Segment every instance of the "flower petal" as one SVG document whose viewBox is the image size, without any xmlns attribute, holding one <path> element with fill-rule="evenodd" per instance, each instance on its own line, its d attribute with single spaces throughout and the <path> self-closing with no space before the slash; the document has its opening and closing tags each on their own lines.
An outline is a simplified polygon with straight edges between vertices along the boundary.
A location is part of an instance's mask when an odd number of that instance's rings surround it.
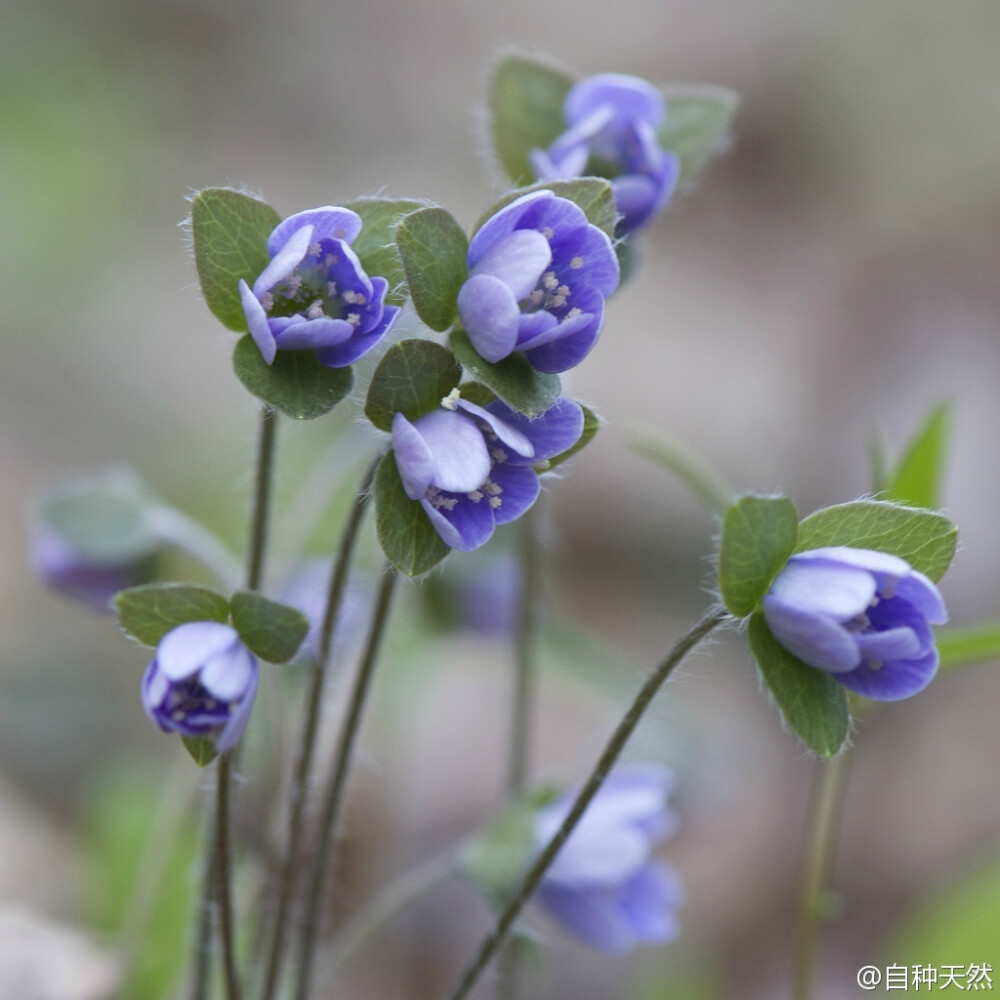
<svg viewBox="0 0 1000 1000">
<path fill-rule="evenodd" d="M 933 582 L 922 573 L 911 569 L 910 574 L 898 580 L 895 590 L 896 596 L 905 600 L 919 611 L 929 623 L 937 625 L 947 623 L 948 615 L 942 596 Z"/>
<path fill-rule="evenodd" d="M 230 649 L 240 642 L 237 632 L 230 626 L 215 621 L 199 621 L 180 625 L 169 631 L 161 640 L 157 649 L 156 661 L 164 676 L 171 681 L 177 681 L 189 677 L 198 671 L 205 662 Z"/>
<path fill-rule="evenodd" d="M 157 666 L 157 662 L 154 658 L 147 667 L 142 680 L 141 693 L 141 698 L 144 710 L 152 722 L 165 732 L 171 731 L 159 714 L 169 687 L 169 683 Z"/>
<path fill-rule="evenodd" d="M 631 75 L 612 73 L 602 73 L 589 76 L 580 81 L 569 91 L 564 106 L 566 120 L 572 124 L 578 122 L 600 105 L 609 104 L 614 108 L 615 118 L 620 120 L 637 119 L 644 121 L 655 127 L 662 119 L 665 112 L 665 101 L 658 89 L 646 80 Z"/>
<path fill-rule="evenodd" d="M 515 300 L 524 299 L 536 286 L 552 258 L 552 253 L 547 239 L 540 233 L 534 230 L 517 230 L 492 245 L 478 262 L 473 273 L 491 275 L 504 283 L 512 292 Z"/>
<path fill-rule="evenodd" d="M 602 893 L 589 891 L 544 880 L 536 895 L 538 905 L 568 931 L 590 946 L 609 954 L 623 954 L 629 951 L 635 943 L 626 919 L 612 900 Z"/>
<path fill-rule="evenodd" d="M 312 350 L 336 346 L 348 340 L 354 332 L 354 328 L 347 320 L 324 317 L 315 319 L 303 319 L 288 326 L 276 337 L 277 349 L 282 350 Z"/>
<path fill-rule="evenodd" d="M 267 266 L 254 282 L 253 293 L 258 296 L 269 290 L 279 282 L 289 277 L 292 273 L 303 261 L 313 240 L 313 226 L 306 225 L 290 233 L 289 238 L 272 257 Z"/>
<path fill-rule="evenodd" d="M 904 699 L 920 692 L 929 685 L 937 670 L 939 657 L 936 648 L 932 648 L 925 656 L 912 660 L 896 660 L 885 663 L 875 671 L 865 662 L 855 670 L 834 675 L 839 682 L 849 689 L 870 699 L 880 701 L 895 701 Z"/>
<path fill-rule="evenodd" d="M 515 411 L 500 400 L 493 402 L 486 408 L 503 422 L 521 432 L 533 444 L 533 455 L 523 461 L 512 455 L 509 461 L 513 465 L 534 465 L 563 453 L 575 444 L 583 433 L 584 419 L 582 408 L 573 400 L 566 397 L 561 397 L 537 418 L 531 419 Z"/>
<path fill-rule="evenodd" d="M 273 363 L 278 348 L 264 308 L 245 281 L 241 279 L 239 283 L 239 292 L 249 331 L 264 360 L 269 365 Z"/>
<path fill-rule="evenodd" d="M 434 464 L 431 484 L 441 490 L 458 493 L 473 492 L 490 474 L 491 462 L 482 432 L 472 420 L 457 412 L 440 408 L 418 418 L 412 425 L 418 430 L 431 452 Z"/>
<path fill-rule="evenodd" d="M 499 506 L 493 506 L 493 513 L 496 524 L 509 523 L 524 514 L 535 502 L 540 492 L 540 483 L 537 475 L 531 468 L 521 468 L 499 463 L 492 471 L 491 480 L 502 492 L 492 499 L 501 501 Z"/>
<path fill-rule="evenodd" d="M 289 239 L 294 232 L 308 226 L 312 227 L 312 241 L 328 238 L 342 240 L 351 243 L 361 231 L 362 223 L 360 217 L 351 210 L 333 206 L 325 206 L 320 208 L 302 211 L 286 218 L 273 230 L 268 239 L 267 250 L 269 255 L 274 256 Z"/>
<path fill-rule="evenodd" d="M 609 296 L 617 289 L 620 279 L 620 266 L 610 238 L 600 229 L 592 225 L 588 228 L 582 244 L 576 251 L 579 261 L 578 267 L 572 267 L 568 272 L 564 266 L 560 275 L 563 281 L 574 289 L 579 285 L 584 285 L 595 290 L 603 297 Z"/>
<path fill-rule="evenodd" d="M 470 270 L 474 269 L 483 255 L 496 243 L 517 229 L 524 228 L 519 224 L 524 216 L 542 202 L 546 202 L 556 197 L 551 190 L 540 190 L 523 195 L 501 209 L 487 220 L 473 236 L 469 246 L 467 261 Z"/>
<path fill-rule="evenodd" d="M 648 943 L 660 943 L 673 940 L 679 935 L 680 925 L 675 912 L 684 899 L 683 887 L 678 877 L 669 869 L 659 864 L 651 863 L 644 866 L 623 886 L 617 903 L 637 941 Z"/>
<path fill-rule="evenodd" d="M 419 499 L 424 497 L 431 482 L 434 466 L 433 455 L 429 446 L 420 433 L 402 413 L 396 413 L 393 418 L 392 429 L 392 444 L 395 461 L 407 496 L 411 499 Z"/>
<path fill-rule="evenodd" d="M 395 306 L 385 306 L 381 320 L 377 326 L 362 334 L 355 333 L 350 339 L 339 345 L 318 350 L 317 356 L 320 362 L 329 367 L 339 368 L 351 365 L 377 346 L 382 339 L 391 329 L 400 313 L 400 308 Z"/>
<path fill-rule="evenodd" d="M 468 279 L 461 287 L 457 301 L 458 310 L 464 327 L 477 352 L 487 361 L 495 363 L 508 356 L 516 347 L 520 309 L 518 302 L 510 288 L 498 278 L 483 273 Z"/>
<path fill-rule="evenodd" d="M 253 707 L 259 683 L 258 674 L 255 663 L 246 692 L 235 711 L 216 739 L 216 749 L 221 755 L 237 744 L 245 729 Z"/>
<path fill-rule="evenodd" d="M 256 668 L 255 659 L 241 642 L 205 661 L 198 679 L 208 693 L 223 702 L 228 702 L 240 697 L 245 693 L 251 676 Z"/>
<path fill-rule="evenodd" d="M 510 421 L 506 421 L 488 409 L 459 398 L 457 405 L 459 409 L 485 422 L 500 441 L 509 448 L 523 456 L 530 457 L 534 455 L 535 449 L 530 439 Z"/>
<path fill-rule="evenodd" d="M 431 522 L 444 542 L 452 548 L 461 551 L 471 551 L 483 545 L 492 536 L 495 526 L 493 513 L 487 502 L 481 500 L 477 503 L 471 500 L 464 494 L 453 494 L 441 493 L 446 500 L 454 499 L 456 503 L 449 511 L 445 506 L 437 510 L 429 500 L 423 499 L 421 503 Z"/>
<path fill-rule="evenodd" d="M 841 562 L 813 560 L 803 560 L 793 555 L 772 584 L 769 594 L 783 605 L 810 615 L 822 615 L 840 622 L 846 622 L 866 610 L 876 592 L 876 580 L 870 571 Z"/>
<path fill-rule="evenodd" d="M 791 606 L 771 594 L 766 594 L 762 601 L 765 618 L 774 638 L 784 647 L 804 662 L 814 667 L 834 673 L 852 670 L 859 664 L 861 656 L 855 636 L 842 625 L 828 617 Z"/>
<path fill-rule="evenodd" d="M 579 364 L 589 353 L 597 342 L 603 321 L 604 303 L 600 300 L 596 309 L 588 312 L 589 322 L 581 329 L 571 332 L 560 328 L 560 336 L 551 342 L 538 347 L 525 350 L 525 356 L 531 365 L 541 372 L 557 374 L 568 370 Z"/>
</svg>

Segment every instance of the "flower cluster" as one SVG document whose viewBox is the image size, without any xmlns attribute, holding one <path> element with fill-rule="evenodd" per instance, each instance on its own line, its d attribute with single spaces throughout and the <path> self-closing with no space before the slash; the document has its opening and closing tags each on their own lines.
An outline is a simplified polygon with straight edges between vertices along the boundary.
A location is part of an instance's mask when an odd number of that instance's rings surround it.
<svg viewBox="0 0 1000 1000">
<path fill-rule="evenodd" d="M 149 717 L 161 730 L 188 736 L 214 736 L 216 749 L 221 753 L 231 749 L 239 740 L 248 721 L 258 686 L 258 669 L 256 660 L 243 643 L 234 628 L 216 621 L 201 621 L 176 626 L 161 639 L 155 657 L 146 670 L 142 683 L 142 702 Z"/>
<path fill-rule="evenodd" d="M 581 176 L 587 174 L 610 178 L 621 218 L 617 231 L 625 236 L 645 226 L 664 208 L 679 178 L 680 162 L 675 154 L 661 149 L 655 132 L 666 112 L 665 100 L 657 89 L 645 80 L 629 75 L 607 73 L 586 77 L 569 91 L 563 108 L 568 127 L 547 150 L 532 151 L 532 163 L 538 178 L 543 181 Z"/>
<path fill-rule="evenodd" d="M 849 689 L 874 700 L 891 701 L 906 698 L 926 688 L 937 670 L 938 655 L 930 625 L 946 623 L 947 613 L 941 596 L 934 583 L 899 557 L 876 551 L 846 547 L 829 547 L 803 552 L 791 557 L 763 599 L 763 611 L 770 630 L 779 643 L 810 666 L 826 671 Z"/>
<path fill-rule="evenodd" d="M 683 890 L 674 872 L 651 857 L 652 847 L 673 832 L 676 820 L 666 801 L 674 783 L 670 772 L 659 765 L 629 765 L 608 778 L 544 876 L 535 900 L 544 911 L 570 932 L 590 946 L 609 953 L 624 953 L 641 943 L 659 943 L 674 939 L 680 930 L 675 912 L 683 900 Z M 559 829 L 574 799 L 567 795 L 539 812 L 535 821 L 536 846 L 539 851 Z"/>
<path fill-rule="evenodd" d="M 585 423 L 581 407 L 573 401 L 562 397 L 537 418 L 530 420 L 497 399 L 484 407 L 466 401 L 455 389 L 438 408 L 412 421 L 398 412 L 393 419 L 392 440 L 395 459 L 406 494 L 419 501 L 439 536 L 452 548 L 464 551 L 476 549 L 491 537 L 496 526 L 514 520 L 532 506 L 541 487 L 534 467 L 570 449 L 580 438 Z"/>
<path fill-rule="evenodd" d="M 278 350 L 316 350 L 319 361 L 330 367 L 348 367 L 377 345 L 395 321 L 400 309 L 384 304 L 389 282 L 382 276 L 369 277 L 349 244 L 361 233 L 361 217 L 347 209 L 329 206 L 297 213 L 283 220 L 270 234 L 266 248 L 271 261 L 251 287 L 242 279 L 238 289 L 249 330 L 266 363 L 272 364 Z"/>
<path fill-rule="evenodd" d="M 522 352 L 530 364 L 541 372 L 558 373 L 576 366 L 594 346 L 603 324 L 605 299 L 619 286 L 619 263 L 607 234 L 588 222 L 584 212 L 574 203 L 545 190 L 523 195 L 490 217 L 472 238 L 468 252 L 469 275 L 458 295 L 458 310 L 463 325 L 478 353 L 493 364 L 516 352 Z"/>
</svg>

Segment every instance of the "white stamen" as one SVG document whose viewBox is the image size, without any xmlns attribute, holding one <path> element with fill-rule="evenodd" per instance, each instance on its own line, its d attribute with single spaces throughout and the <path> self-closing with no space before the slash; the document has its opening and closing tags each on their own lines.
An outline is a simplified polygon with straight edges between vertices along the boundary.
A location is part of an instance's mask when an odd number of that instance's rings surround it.
<svg viewBox="0 0 1000 1000">
<path fill-rule="evenodd" d="M 509 457 L 507 453 L 502 448 L 497 448 L 491 452 L 493 458 L 499 463 L 507 461 Z"/>
<path fill-rule="evenodd" d="M 490 480 L 487 480 L 481 488 L 485 494 L 494 498 L 500 496 L 503 491 L 502 487 Z"/>
<path fill-rule="evenodd" d="M 309 245 L 308 252 L 309 255 L 318 257 L 322 253 L 322 248 L 319 242 L 315 242 Z"/>
<path fill-rule="evenodd" d="M 573 319 L 582 314 L 582 310 L 577 307 L 573 307 L 567 312 L 565 319 Z"/>
<path fill-rule="evenodd" d="M 554 231 L 549 227 L 544 227 L 538 231 L 548 240 L 551 240 L 554 235 Z"/>
<path fill-rule="evenodd" d="M 548 271 L 542 277 L 542 284 L 546 290 L 551 291 L 557 288 L 559 283 L 553 271 Z"/>
<path fill-rule="evenodd" d="M 576 256 L 571 259 L 569 266 L 572 269 L 577 270 L 582 268 L 584 261 L 582 256 Z"/>
<path fill-rule="evenodd" d="M 478 490 L 476 490 L 467 494 L 467 498 L 474 503 L 479 503 L 483 498 L 484 494 Z"/>
<path fill-rule="evenodd" d="M 311 320 L 325 317 L 322 299 L 317 299 L 309 306 L 306 312 L 306 317 Z"/>
<path fill-rule="evenodd" d="M 461 396 L 460 389 L 456 387 L 449 392 L 449 394 L 441 399 L 440 405 L 446 409 L 453 411 L 457 409 L 457 404 Z"/>
<path fill-rule="evenodd" d="M 181 710 L 177 710 L 172 713 L 172 719 L 175 721 L 182 721 L 185 717 L 185 712 Z"/>
<path fill-rule="evenodd" d="M 866 662 L 868 667 L 873 671 L 878 671 L 883 665 L 883 661 L 879 659 L 868 659 Z"/>
<path fill-rule="evenodd" d="M 287 279 L 283 293 L 287 299 L 295 298 L 301 289 L 302 281 L 301 275 L 294 274 Z"/>
<path fill-rule="evenodd" d="M 354 327 L 358 327 L 361 322 L 361 317 L 359 313 L 349 313 L 347 316 L 347 321 Z"/>
<path fill-rule="evenodd" d="M 532 305 L 541 305 L 544 299 L 544 292 L 540 289 L 535 289 L 529 294 L 528 299 Z"/>
<path fill-rule="evenodd" d="M 335 297 L 338 293 L 338 289 L 336 281 L 327 281 L 327 293 L 330 298 Z"/>
<path fill-rule="evenodd" d="M 490 509 L 497 510 L 501 508 L 503 501 L 499 496 L 495 496 L 490 498 L 489 503 Z"/>
<path fill-rule="evenodd" d="M 271 311 L 273 307 L 273 296 L 271 292 L 266 292 L 259 296 L 259 300 L 266 313 L 267 312 Z"/>
</svg>

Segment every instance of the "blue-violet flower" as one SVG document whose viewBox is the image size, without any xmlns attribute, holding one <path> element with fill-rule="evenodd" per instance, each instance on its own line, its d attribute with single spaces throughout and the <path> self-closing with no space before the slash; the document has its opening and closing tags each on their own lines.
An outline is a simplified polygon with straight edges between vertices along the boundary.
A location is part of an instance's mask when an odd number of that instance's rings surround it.
<svg viewBox="0 0 1000 1000">
<path fill-rule="evenodd" d="M 143 705 L 151 720 L 163 731 L 176 732 L 184 736 L 215 736 L 216 749 L 221 753 L 231 749 L 239 740 L 248 721 L 258 686 L 258 669 L 256 660 L 232 627 L 215 621 L 200 621 L 180 625 L 168 632 L 160 641 L 155 657 L 146 670 L 142 684 Z"/>
<path fill-rule="evenodd" d="M 583 432 L 584 418 L 580 405 L 563 396 L 538 417 L 530 420 L 497 399 L 484 408 L 464 400 L 455 389 L 436 409 L 412 421 L 399 413 L 395 414 L 391 433 L 395 459 L 406 494 L 420 503 L 440 537 L 452 548 L 464 551 L 476 549 L 490 538 L 496 526 L 516 519 L 532 506 L 541 488 L 535 466 L 566 451 L 576 443 Z"/>
<path fill-rule="evenodd" d="M 374 347 L 392 327 L 400 308 L 384 304 L 389 282 L 382 276 L 369 277 L 349 244 L 359 235 L 362 223 L 356 212 L 343 208 L 328 206 L 291 215 L 272 230 L 266 245 L 271 261 L 251 287 L 242 278 L 238 287 L 249 330 L 266 363 L 273 363 L 277 350 L 316 350 L 319 361 L 330 367 L 349 366 Z"/>
<path fill-rule="evenodd" d="M 583 211 L 574 203 L 545 190 L 522 195 L 488 219 L 472 238 L 468 252 L 469 275 L 458 295 L 458 310 L 463 325 L 478 353 L 493 364 L 519 350 L 539 372 L 558 373 L 576 366 L 597 341 L 603 321 L 605 299 L 619 286 L 619 264 L 610 240 L 602 230 L 589 223 Z"/>
<path fill-rule="evenodd" d="M 683 900 L 683 888 L 674 872 L 650 856 L 654 845 L 674 831 L 675 818 L 666 801 L 674 783 L 670 771 L 656 764 L 630 765 L 609 776 L 543 878 L 535 899 L 544 911 L 575 936 L 592 947 L 613 954 L 625 953 L 640 943 L 659 943 L 673 940 L 680 930 L 676 912 Z M 540 810 L 535 819 L 536 848 L 540 851 L 556 832 L 571 808 L 572 796 L 567 796 Z"/>
<path fill-rule="evenodd" d="M 656 88 L 645 80 L 628 75 L 605 73 L 584 78 L 570 90 L 564 103 L 564 114 L 568 129 L 554 141 L 547 151 L 533 150 L 530 157 L 537 177 L 544 181 L 593 174 L 610 178 L 621 218 L 618 228 L 619 235 L 627 235 L 646 225 L 664 208 L 679 178 L 681 162 L 673 152 L 662 150 L 655 133 L 666 112 L 665 100 Z"/>
<path fill-rule="evenodd" d="M 894 701 L 914 695 L 929 684 L 937 669 L 938 655 L 930 625 L 946 623 L 947 612 L 937 586 L 901 558 L 881 552 L 847 547 L 827 547 L 792 555 L 761 602 L 767 624 L 777 641 L 805 663 L 828 672 L 847 688 L 873 700 Z"/>
</svg>

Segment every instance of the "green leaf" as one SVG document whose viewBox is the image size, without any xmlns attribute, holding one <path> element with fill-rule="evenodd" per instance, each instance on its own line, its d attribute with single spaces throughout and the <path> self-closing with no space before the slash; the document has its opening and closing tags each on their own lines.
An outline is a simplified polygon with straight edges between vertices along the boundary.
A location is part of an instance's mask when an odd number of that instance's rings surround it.
<svg viewBox="0 0 1000 1000">
<path fill-rule="evenodd" d="M 978 625 L 953 627 L 936 630 L 935 640 L 940 656 L 940 670 L 944 672 L 986 661 L 1000 661 L 1000 622 L 992 622 Z"/>
<path fill-rule="evenodd" d="M 233 595 L 231 603 L 233 625 L 248 648 L 263 660 L 276 664 L 286 663 L 294 657 L 309 629 L 308 619 L 297 609 L 275 602 L 249 591 L 240 591 Z"/>
<path fill-rule="evenodd" d="M 489 363 L 478 354 L 464 330 L 456 329 L 450 336 L 449 342 L 454 354 L 472 378 L 483 384 L 514 409 L 529 417 L 538 416 L 554 403 L 562 391 L 559 376 L 536 371 L 520 353 L 513 354 L 495 364 Z"/>
<path fill-rule="evenodd" d="M 795 552 L 800 552 L 828 546 L 845 546 L 875 550 L 898 556 L 935 581 L 943 575 L 953 558 L 957 541 L 957 528 L 944 515 L 880 501 L 858 501 L 821 509 L 805 518 L 800 524 Z"/>
<path fill-rule="evenodd" d="M 146 515 L 151 499 L 145 494 L 141 483 L 131 470 L 123 468 L 111 468 L 97 475 L 62 485 L 45 496 L 41 502 L 39 513 L 40 520 L 68 543 L 82 559 L 95 564 L 111 564 L 134 563 L 153 556 L 162 547 L 159 539 L 150 531 Z"/>
<path fill-rule="evenodd" d="M 382 431 L 391 431 L 394 413 L 398 412 L 411 421 L 439 406 L 441 402 L 460 382 L 461 369 L 451 351 L 442 346 L 426 340 L 412 339 L 399 342 L 386 352 L 374 372 L 369 387 L 365 409 L 365 413 L 373 425 Z"/>
<path fill-rule="evenodd" d="M 187 751 L 198 767 L 204 768 L 219 756 L 213 738 L 208 736 L 182 736 L 181 741 Z"/>
<path fill-rule="evenodd" d="M 468 274 L 467 261 L 468 244 L 464 231 L 450 213 L 439 207 L 427 207 L 405 216 L 397 227 L 396 239 L 412 301 L 421 320 L 434 331 L 442 332 L 451 326 L 457 314 L 457 295 Z"/>
<path fill-rule="evenodd" d="M 612 187 L 607 179 L 595 177 L 586 177 L 566 180 L 543 181 L 509 192 L 491 206 L 478 220 L 472 232 L 477 232 L 488 219 L 517 199 L 529 193 L 542 190 L 550 190 L 557 196 L 573 202 L 583 211 L 589 222 L 604 231 L 610 238 L 614 238 L 615 225 L 618 215 Z"/>
<path fill-rule="evenodd" d="M 750 617 L 748 634 L 750 646 L 763 678 L 784 718 L 786 724 L 813 752 L 823 757 L 832 757 L 842 748 L 848 736 L 849 720 L 846 690 L 830 674 L 805 664 L 779 644 L 770 632 L 762 612 L 756 612 Z"/>
<path fill-rule="evenodd" d="M 400 306 L 406 301 L 405 275 L 400 257 L 395 243 L 398 224 L 404 216 L 427 206 L 427 202 L 410 199 L 360 198 L 346 203 L 345 207 L 357 213 L 362 218 L 362 231 L 351 246 L 368 276 L 381 275 L 389 281 L 389 291 L 386 297 L 386 303 Z"/>
<path fill-rule="evenodd" d="M 571 448 L 536 467 L 539 472 L 549 471 L 574 456 L 591 442 L 605 421 L 584 404 L 579 404 L 583 412 L 584 420 L 583 431 L 580 438 Z"/>
<path fill-rule="evenodd" d="M 460 384 L 459 388 L 462 398 L 476 405 L 484 407 L 497 400 L 497 395 L 482 383 L 468 381 Z"/>
<path fill-rule="evenodd" d="M 931 412 L 924 425 L 914 439 L 889 479 L 885 492 L 887 499 L 919 508 L 938 509 L 941 505 L 943 472 L 950 418 L 950 406 L 943 404 Z"/>
<path fill-rule="evenodd" d="M 451 550 L 440 538 L 418 501 L 409 499 L 403 487 L 392 451 L 381 460 L 374 482 L 373 493 L 377 536 L 386 557 L 396 569 L 411 578 L 427 572 L 448 555 Z"/>
<path fill-rule="evenodd" d="M 131 637 L 148 646 L 156 646 L 165 634 L 179 625 L 199 621 L 227 622 L 229 615 L 229 602 L 221 594 L 204 587 L 174 583 L 163 583 L 135 587 L 119 592 L 114 599 L 121 627 Z"/>
<path fill-rule="evenodd" d="M 719 559 L 719 581 L 723 602 L 734 616 L 744 618 L 754 610 L 795 547 L 798 519 L 794 505 L 787 497 L 746 495 L 731 503 L 724 516 Z"/>
<path fill-rule="evenodd" d="M 734 92 L 722 87 L 704 85 L 677 84 L 660 87 L 667 103 L 667 113 L 657 131 L 657 136 L 662 147 L 678 155 L 681 165 L 680 183 L 690 181 L 717 151 L 725 145 L 727 133 L 740 103 L 739 96 Z"/>
<path fill-rule="evenodd" d="M 502 168 L 515 185 L 529 182 L 535 176 L 530 160 L 530 151 L 535 148 L 546 149 L 566 127 L 563 109 L 565 98 L 574 81 L 569 75 L 544 63 L 521 56 L 507 56 L 497 62 L 493 71 L 489 101 L 491 130 L 495 154 Z"/>
<path fill-rule="evenodd" d="M 268 236 L 281 220 L 273 208 L 258 199 L 228 188 L 206 188 L 192 198 L 191 231 L 196 267 L 205 301 L 212 312 L 228 329 L 240 332 L 248 329 L 238 290 L 240 278 L 252 285 L 270 261 L 266 246 Z"/>
<path fill-rule="evenodd" d="M 294 419 L 301 420 L 313 419 L 328 413 L 349 393 L 353 382 L 351 367 L 333 368 L 320 364 L 315 351 L 278 351 L 271 366 L 265 362 L 251 336 L 247 333 L 236 345 L 233 356 L 233 365 L 236 376 L 250 393 L 275 409 Z"/>
</svg>

